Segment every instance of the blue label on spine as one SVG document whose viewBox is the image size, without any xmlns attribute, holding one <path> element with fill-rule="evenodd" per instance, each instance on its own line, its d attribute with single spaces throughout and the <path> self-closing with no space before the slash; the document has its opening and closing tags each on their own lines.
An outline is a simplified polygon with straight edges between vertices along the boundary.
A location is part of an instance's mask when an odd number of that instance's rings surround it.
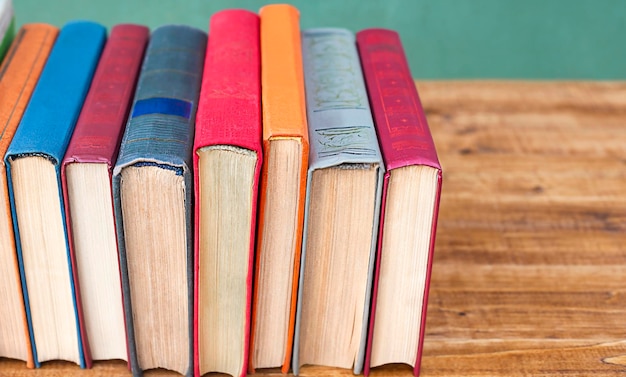
<svg viewBox="0 0 626 377">
<path fill-rule="evenodd" d="M 131 118 L 151 114 L 158 114 L 178 116 L 186 119 L 190 119 L 192 104 L 191 102 L 178 99 L 158 97 L 153 98 L 143 99 L 136 102 L 132 113 Z"/>
</svg>

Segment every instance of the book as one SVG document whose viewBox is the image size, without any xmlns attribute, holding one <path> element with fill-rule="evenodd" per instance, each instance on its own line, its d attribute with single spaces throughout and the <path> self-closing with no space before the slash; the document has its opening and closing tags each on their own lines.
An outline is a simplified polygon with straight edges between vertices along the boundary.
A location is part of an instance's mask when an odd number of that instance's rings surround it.
<svg viewBox="0 0 626 377">
<path fill-rule="evenodd" d="M 91 85 L 61 165 L 61 173 L 69 246 L 78 279 L 75 283 L 83 316 L 79 316 L 86 362 L 89 366 L 92 360 L 115 359 L 127 360 L 127 353 L 117 246 L 114 223 L 111 176 L 131 102 L 149 31 L 145 26 L 122 24 L 113 27 L 104 48 Z"/>
<path fill-rule="evenodd" d="M 304 211 L 304 203 L 309 151 L 299 20 L 299 12 L 295 7 L 285 4 L 273 4 L 260 8 L 261 30 L 261 63 L 264 162 L 258 210 L 258 222 L 255 276 L 249 369 L 252 374 L 256 368 L 270 368 L 281 367 L 283 374 L 289 371 L 293 338 Z"/>
<path fill-rule="evenodd" d="M 196 376 L 214 372 L 246 377 L 248 356 L 257 199 L 262 161 L 261 138 L 259 15 L 246 10 L 230 9 L 217 12 L 210 17 L 209 36 L 196 123 L 193 160 L 195 186 L 196 304 L 195 318 L 196 332 Z"/>
<path fill-rule="evenodd" d="M 45 24 L 25 24 L 19 30 L 0 68 L 0 124 L 4 125 L 0 133 L 0 154 L 4 156 L 13 137 L 46 61 L 58 34 L 58 28 Z M 7 175 L 4 159 L 0 159 L 0 186 L 1 193 L 0 198 L 2 211 L 0 211 L 0 302 L 0 357 L 24 360 L 29 368 L 34 367 L 31 345 L 22 292 L 22 288 L 14 238 L 12 219 L 7 183 Z"/>
<path fill-rule="evenodd" d="M 365 367 L 365 374 L 369 373 L 369 368 L 390 363 L 404 363 L 413 366 L 416 377 L 419 373 L 426 318 L 426 312 L 442 179 L 442 172 L 433 141 L 415 84 L 409 69 L 399 36 L 395 31 L 382 29 L 367 29 L 357 33 L 357 42 L 383 157 L 387 169 L 385 173 L 379 237 L 370 323 L 368 352 Z"/>
<path fill-rule="evenodd" d="M 15 22 L 14 17 L 14 12 L 11 0 L 0 0 L 0 63 L 9 48 L 14 37 Z"/>
<path fill-rule="evenodd" d="M 129 117 L 120 147 L 119 155 L 113 170 L 113 190 L 115 219 L 130 366 L 133 375 L 140 376 L 145 369 L 162 368 L 190 376 L 193 374 L 193 203 L 192 152 L 194 125 L 207 39 L 206 33 L 195 28 L 181 25 L 165 25 L 152 32 L 144 57 Z"/>
<path fill-rule="evenodd" d="M 302 34 L 303 56 L 310 149 L 297 314 L 294 343 L 293 372 L 298 375 L 301 364 L 311 364 L 353 369 L 355 375 L 360 373 L 364 362 L 374 261 L 384 167 L 378 144 L 353 34 L 345 29 L 320 28 L 304 30 Z"/>
<path fill-rule="evenodd" d="M 38 368 L 43 361 L 58 359 L 70 361 L 86 367 L 78 322 L 80 307 L 76 301 L 74 272 L 69 252 L 61 187 L 60 162 L 64 154 L 86 94 L 106 36 L 106 29 L 97 23 L 81 21 L 67 23 L 61 30 L 51 51 L 19 125 L 4 157 L 7 171 L 8 188 L 25 306 L 30 333 L 34 363 Z"/>
</svg>

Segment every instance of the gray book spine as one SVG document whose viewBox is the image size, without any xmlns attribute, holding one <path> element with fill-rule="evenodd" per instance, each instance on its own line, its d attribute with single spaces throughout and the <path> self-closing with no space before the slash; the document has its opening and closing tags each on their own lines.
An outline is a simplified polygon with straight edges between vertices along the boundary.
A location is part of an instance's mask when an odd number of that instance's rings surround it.
<svg viewBox="0 0 626 377">
<path fill-rule="evenodd" d="M 192 150 L 194 135 L 195 116 L 199 95 L 207 38 L 207 34 L 198 29 L 180 25 L 169 25 L 158 28 L 152 33 L 140 74 L 134 99 L 128 122 L 121 144 L 118 159 L 113 171 L 113 191 L 123 293 L 129 354 L 129 362 L 134 376 L 141 376 L 143 371 L 139 368 L 136 349 L 124 235 L 120 192 L 121 172 L 125 167 L 132 166 L 151 165 L 175 171 L 183 176 L 185 186 L 188 290 L 189 366 L 186 375 L 191 377 L 193 373 L 193 203 Z"/>
<path fill-rule="evenodd" d="M 302 33 L 302 47 L 310 147 L 308 177 L 305 204 L 305 219 L 302 246 L 293 354 L 293 374 L 299 374 L 299 348 L 301 320 L 302 294 L 306 255 L 306 234 L 310 192 L 310 181 L 314 170 L 347 164 L 373 164 L 378 166 L 375 213 L 373 225 L 366 294 L 359 350 L 354 366 L 354 374 L 360 374 L 363 368 L 367 339 L 368 320 L 372 286 L 380 205 L 384 168 L 356 46 L 354 35 L 349 30 L 330 28 L 305 29 Z"/>
</svg>

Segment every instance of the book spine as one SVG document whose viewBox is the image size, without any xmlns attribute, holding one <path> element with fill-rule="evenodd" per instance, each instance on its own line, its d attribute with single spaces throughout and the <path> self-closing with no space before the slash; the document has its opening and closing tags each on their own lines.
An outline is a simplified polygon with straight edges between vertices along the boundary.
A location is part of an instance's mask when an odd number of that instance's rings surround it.
<svg viewBox="0 0 626 377">
<path fill-rule="evenodd" d="M 268 179 L 276 179 L 268 176 L 268 158 L 270 154 L 271 138 L 290 137 L 299 139 L 302 145 L 303 160 L 301 164 L 300 174 L 297 222 L 291 295 L 291 306 L 287 327 L 287 344 L 281 368 L 282 373 L 288 373 L 292 354 L 300 260 L 301 238 L 304 214 L 304 199 L 306 187 L 306 171 L 308 167 L 308 138 L 300 30 L 298 10 L 293 6 L 286 4 L 273 4 L 262 7 L 259 12 L 261 20 L 261 40 L 263 115 L 263 149 L 266 161 L 263 167 L 259 204 L 258 227 L 258 237 L 264 237 L 265 217 L 272 216 L 271 211 L 265 212 Z M 259 294 L 259 278 L 261 261 L 264 257 L 262 250 L 264 240 L 260 238 L 257 243 L 254 291 L 249 368 L 250 373 L 255 372 L 254 357 L 258 306 L 266 304 L 256 301 Z"/>
<path fill-rule="evenodd" d="M 72 162 L 105 162 L 111 170 L 115 159 L 124 127 L 141 61 L 150 30 L 144 26 L 132 25 L 117 25 L 112 30 L 104 49 L 67 150 L 61 166 L 61 178 L 65 208 L 69 248 L 73 269 L 77 303 L 79 308 L 79 322 L 87 367 L 91 367 L 92 360 L 82 306 L 78 270 L 72 233 L 71 213 L 65 172 L 68 164 Z"/>
<path fill-rule="evenodd" d="M 344 163 L 377 163 L 382 160 L 379 148 L 354 38 L 352 33 L 344 29 L 321 28 L 304 30 L 302 34 L 302 46 L 306 92 L 307 115 L 309 128 L 310 150 L 310 169 L 334 166 Z"/>
<path fill-rule="evenodd" d="M 90 88 L 65 155 L 64 164 L 71 162 L 104 162 L 112 166 L 117 156 L 120 141 L 124 130 L 145 48 L 149 35 L 149 29 L 145 26 L 126 24 L 113 26 L 104 49 Z"/>
<path fill-rule="evenodd" d="M 40 367 L 39 363 L 27 293 L 28 289 L 24 272 L 18 223 L 15 210 L 10 169 L 12 159 L 32 155 L 42 155 L 51 160 L 56 166 L 58 185 L 57 189 L 60 197 L 62 221 L 65 225 L 65 213 L 63 205 L 60 171 L 60 162 L 65 151 L 81 108 L 103 45 L 106 38 L 106 29 L 101 25 L 90 22 L 72 22 L 63 27 L 52 49 L 35 88 L 28 106 L 5 156 L 5 160 L 16 242 L 16 247 L 21 268 L 22 282 L 26 312 L 31 336 L 32 349 L 35 366 Z M 77 295 L 74 274 L 70 272 L 71 293 L 74 298 L 74 310 L 78 343 L 79 364 L 83 368 L 87 367 L 84 356 L 79 320 L 80 307 L 76 301 Z M 73 271 L 69 249 L 67 229 L 63 227 L 69 270 Z M 59 89 L 63 87 L 63 96 L 59 95 Z"/>
<path fill-rule="evenodd" d="M 189 304 L 188 309 L 189 365 L 187 375 L 193 375 L 193 289 L 194 285 L 193 260 L 193 203 L 191 166 L 195 119 L 207 39 L 206 33 L 191 27 L 179 25 L 167 25 L 156 29 L 152 34 L 146 50 L 126 128 L 121 143 L 118 158 L 113 171 L 113 188 L 116 230 L 118 241 L 118 246 L 129 356 L 129 365 L 134 376 L 142 376 L 142 371 L 138 362 L 132 310 L 121 206 L 120 188 L 121 172 L 123 168 L 137 164 L 146 164 L 174 170 L 184 177 L 186 210 L 187 266 Z"/>
<path fill-rule="evenodd" d="M 0 101 L 0 114 L 3 114 L 2 121 L 3 127 L 0 134 L 0 150 L 3 158 L 13 138 L 19 123 L 26 109 L 28 103 L 59 32 L 58 28 L 51 25 L 41 24 L 25 24 L 19 30 L 0 68 L 0 88 L 2 88 L 2 101 Z"/>
<path fill-rule="evenodd" d="M 25 24 L 19 30 L 0 68 L 0 86 L 3 96 L 0 102 L 0 112 L 3 116 L 0 121 L 4 126 L 0 133 L 0 153 L 4 155 L 12 139 L 49 54 L 59 31 L 55 26 L 42 24 Z M 23 288 L 20 277 L 25 275 L 19 273 L 24 268 L 18 260 L 18 256 L 15 252 L 15 244 L 10 204 L 8 202 L 9 194 L 7 185 L 3 185 L 2 194 L 6 204 L 4 216 L 8 219 L 8 226 L 7 233 L 12 243 L 13 261 L 17 286 L 20 291 L 16 293 L 22 301 L 20 312 L 24 327 L 26 366 L 31 369 L 35 366 L 32 351 L 32 344 L 24 302 L 27 293 Z M 6 170 L 4 164 L 4 160 L 0 160 L 4 182 L 7 182 Z"/>
<path fill-rule="evenodd" d="M 147 159 L 166 165 L 170 165 L 187 171 L 191 163 L 191 159 L 194 135 L 194 125 L 207 39 L 206 33 L 194 28 L 181 25 L 167 25 L 156 29 L 152 34 L 142 66 L 131 110 L 122 141 L 114 173 L 122 168 Z"/>
<path fill-rule="evenodd" d="M 90 84 L 106 38 L 106 28 L 94 22 L 70 22 L 62 28 L 51 52 L 26 110 L 7 153 L 8 157 L 34 154 L 45 155 L 59 165 L 65 153 Z M 58 95 L 62 87 L 63 95 Z"/>
<path fill-rule="evenodd" d="M 243 10 L 226 10 L 215 13 L 211 18 L 208 43 L 196 123 L 195 148 L 211 145 L 233 145 L 252 150 L 259 150 L 261 142 L 261 128 L 256 126 L 261 124 L 260 92 L 260 60 L 259 17 L 254 13 Z"/>
<path fill-rule="evenodd" d="M 367 29 L 357 33 L 356 37 L 365 79 L 385 164 L 388 169 L 414 164 L 427 165 L 439 169 L 440 167 L 434 144 L 414 81 L 411 75 L 404 51 L 397 32 L 384 29 Z"/>
<path fill-rule="evenodd" d="M 211 18 L 208 43 L 197 116 L 194 150 L 210 145 L 233 145 L 255 151 L 258 159 L 255 171 L 255 182 L 253 189 L 252 208 L 256 213 L 258 184 L 262 162 L 261 139 L 262 135 L 261 118 L 259 17 L 254 13 L 243 10 L 226 10 L 215 13 Z M 200 279 L 199 272 L 199 240 L 200 196 L 199 189 L 198 154 L 194 153 L 195 215 L 195 286 L 194 335 L 195 375 L 200 375 L 199 302 Z M 244 329 L 245 338 L 241 339 L 244 347 L 244 362 L 240 373 L 242 377 L 246 375 L 249 347 L 250 313 L 251 307 L 256 218 L 253 212 L 249 237 L 250 241 L 246 299 L 246 311 Z"/>
<path fill-rule="evenodd" d="M 294 136 L 308 140 L 304 85 L 304 75 L 302 57 L 302 46 L 299 22 L 299 11 L 294 7 L 287 4 L 272 4 L 264 6 L 260 10 L 261 66 L 263 117 L 263 133 L 266 140 L 274 136 Z"/>
</svg>

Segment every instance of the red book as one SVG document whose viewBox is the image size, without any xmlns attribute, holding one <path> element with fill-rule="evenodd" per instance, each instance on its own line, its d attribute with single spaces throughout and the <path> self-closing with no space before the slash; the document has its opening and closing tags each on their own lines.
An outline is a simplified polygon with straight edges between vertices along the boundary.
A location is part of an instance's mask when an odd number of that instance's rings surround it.
<svg viewBox="0 0 626 377">
<path fill-rule="evenodd" d="M 87 367 L 91 366 L 92 360 L 111 359 L 127 359 L 127 352 L 117 246 L 114 223 L 113 202 L 111 191 L 111 174 L 117 155 L 149 33 L 149 29 L 143 26 L 128 24 L 122 24 L 113 27 L 100 59 L 91 85 L 61 166 L 62 186 L 66 211 L 66 221 L 79 313 L 79 321 Z"/>
<path fill-rule="evenodd" d="M 404 363 L 412 366 L 416 377 L 419 373 L 426 318 L 427 305 L 442 178 L 442 174 L 434 144 L 413 78 L 410 72 L 399 36 L 395 31 L 380 29 L 368 29 L 357 33 L 357 43 L 382 154 L 387 171 L 384 177 L 382 204 L 367 350 L 364 373 L 368 374 L 371 367 L 392 363 Z"/>
<path fill-rule="evenodd" d="M 226 10 L 215 13 L 210 19 L 209 36 L 197 115 L 193 150 L 195 197 L 195 260 L 194 343 L 195 375 L 199 376 L 209 372 L 218 372 L 238 376 L 246 376 L 248 356 L 257 198 L 262 159 L 262 128 L 261 115 L 259 17 L 254 13 L 244 10 Z"/>
</svg>

